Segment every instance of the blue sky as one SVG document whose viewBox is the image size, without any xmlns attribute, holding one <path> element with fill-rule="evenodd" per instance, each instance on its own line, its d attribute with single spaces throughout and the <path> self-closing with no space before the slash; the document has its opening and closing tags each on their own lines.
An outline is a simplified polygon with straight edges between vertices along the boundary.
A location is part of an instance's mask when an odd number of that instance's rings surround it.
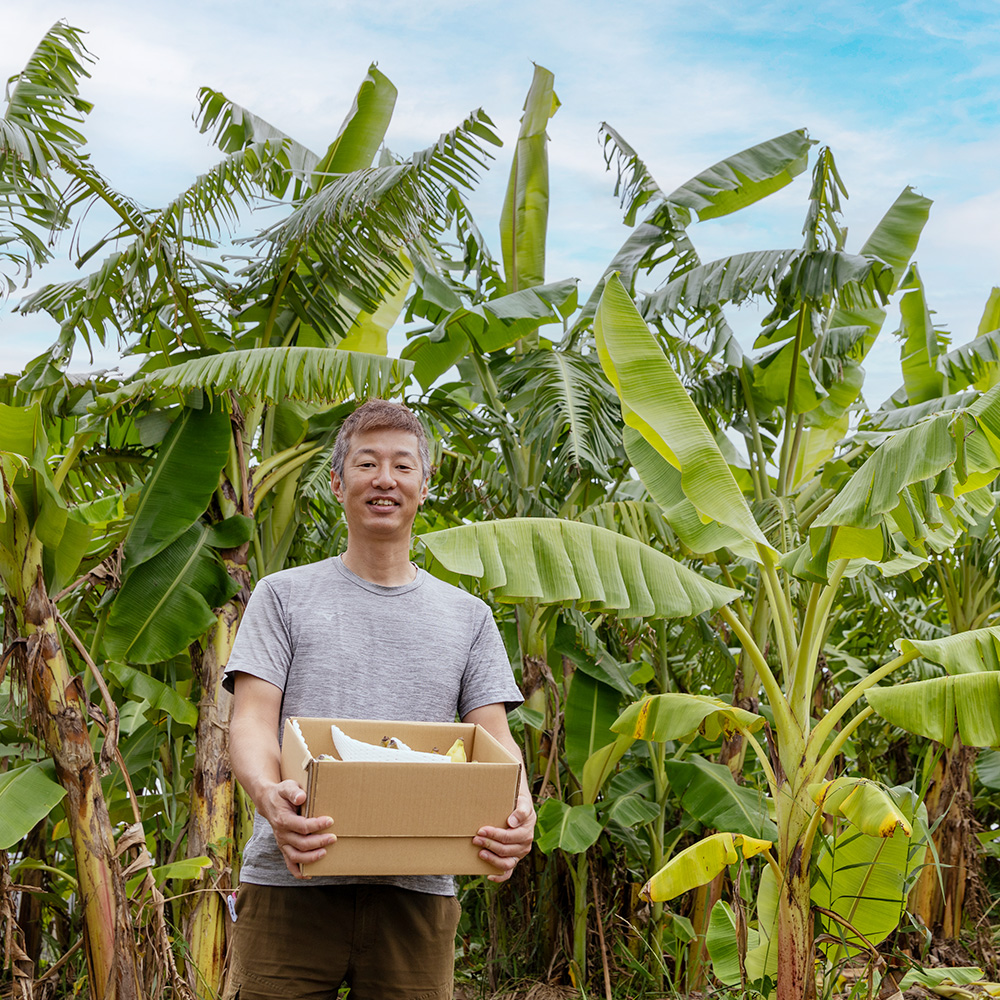
<svg viewBox="0 0 1000 1000">
<path fill-rule="evenodd" d="M 550 125 L 551 200 L 547 278 L 576 276 L 585 295 L 626 235 L 598 143 L 598 124 L 606 119 L 639 151 L 663 188 L 671 189 L 714 162 L 759 141 L 801 126 L 833 149 L 850 194 L 845 213 L 851 250 L 856 248 L 907 183 L 936 202 L 916 257 L 938 322 L 949 327 L 957 344 L 972 337 L 990 288 L 1000 280 L 1000 5 L 994 0 L 906 0 L 902 3 L 637 0 L 628 3 L 548 0 L 490 3 L 455 0 L 384 0 L 366 5 L 328 0 L 286 0 L 280 5 L 241 0 L 133 4 L 117 0 L 3 0 L 0 73 L 16 73 L 50 23 L 61 17 L 88 31 L 87 45 L 99 59 L 84 94 L 97 105 L 85 128 L 94 162 L 116 186 L 152 206 L 171 198 L 218 155 L 191 124 L 198 85 L 212 85 L 319 151 L 331 141 L 371 60 L 400 90 L 388 144 L 399 153 L 425 146 L 476 107 L 485 108 L 507 143 L 472 202 L 481 228 L 498 253 L 497 220 L 520 111 L 535 61 L 553 71 L 562 106 Z M 744 250 L 798 245 L 809 179 L 808 175 L 746 213 L 693 226 L 692 235 L 704 259 Z M 55 338 L 45 321 L 0 315 L 0 369 L 16 370 Z M 900 383 L 892 315 L 867 363 L 866 397 L 875 405 Z M 754 319 L 746 314 L 734 318 L 749 340 Z M 110 354 L 97 354 L 95 365 L 113 362 Z M 73 367 L 91 364 L 84 351 Z M 71 272 L 63 264 L 49 279 Z"/>
</svg>

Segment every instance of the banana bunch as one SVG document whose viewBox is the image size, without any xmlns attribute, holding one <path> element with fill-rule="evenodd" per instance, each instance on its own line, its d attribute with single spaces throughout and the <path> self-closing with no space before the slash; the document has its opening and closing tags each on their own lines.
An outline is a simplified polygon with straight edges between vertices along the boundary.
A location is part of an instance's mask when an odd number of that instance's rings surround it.
<svg viewBox="0 0 1000 1000">
<path fill-rule="evenodd" d="M 334 724 L 330 725 L 335 748 L 342 761 L 405 762 L 459 762 L 467 760 L 464 747 L 464 740 L 458 738 L 446 754 L 430 753 L 413 750 L 402 741 L 392 736 L 384 737 L 380 745 L 371 744 L 350 737 Z"/>
</svg>

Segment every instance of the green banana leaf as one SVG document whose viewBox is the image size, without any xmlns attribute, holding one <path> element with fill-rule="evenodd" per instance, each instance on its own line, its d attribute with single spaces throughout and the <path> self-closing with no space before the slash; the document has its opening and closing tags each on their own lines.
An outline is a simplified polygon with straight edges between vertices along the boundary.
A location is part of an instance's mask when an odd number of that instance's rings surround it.
<svg viewBox="0 0 1000 1000">
<path fill-rule="evenodd" d="M 682 543 L 695 554 L 706 554 L 726 547 L 743 558 L 757 559 L 757 553 L 753 543 L 736 530 L 714 521 L 704 522 L 683 490 L 681 473 L 635 428 L 626 425 L 623 435 L 626 454 L 653 500 L 660 506 L 668 523 Z"/>
<path fill-rule="evenodd" d="M 166 712 L 178 723 L 193 727 L 198 723 L 198 707 L 181 695 L 171 686 L 162 682 L 148 673 L 131 667 L 123 663 L 107 661 L 106 671 L 119 683 L 129 696 L 145 706 L 143 711 Z"/>
<path fill-rule="evenodd" d="M 399 257 L 405 273 L 392 277 L 393 290 L 389 292 L 374 312 L 360 311 L 356 316 L 345 337 L 337 345 L 337 349 L 381 356 L 385 356 L 388 351 L 388 332 L 394 325 L 402 311 L 412 282 L 413 266 L 401 251 Z"/>
<path fill-rule="evenodd" d="M 683 309 L 703 311 L 729 303 L 737 305 L 756 297 L 780 298 L 785 305 L 805 301 L 820 307 L 839 297 L 849 309 L 865 309 L 886 303 L 893 279 L 891 268 L 874 259 L 834 250 L 777 249 L 745 252 L 716 260 L 688 270 L 648 297 L 648 307 L 658 313 L 670 313 Z"/>
<path fill-rule="evenodd" d="M 722 606 L 739 596 L 739 592 L 713 583 L 645 544 L 593 525 L 553 518 L 513 518 L 464 525 L 418 536 L 419 540 L 449 572 L 479 578 L 481 588 L 493 590 L 498 599 L 512 603 L 529 597 L 546 604 L 574 602 L 579 609 L 613 610 L 622 617 L 686 617 Z"/>
<path fill-rule="evenodd" d="M 760 729 L 766 723 L 763 717 L 733 706 L 715 697 L 682 693 L 665 693 L 646 697 L 628 707 L 613 724 L 612 731 L 636 739 L 660 742 L 675 740 L 690 743 L 698 734 L 712 741 L 737 731 L 737 724 L 752 732 Z"/>
<path fill-rule="evenodd" d="M 969 386 L 985 389 L 991 387 L 1000 366 L 1000 330 L 994 329 L 978 336 L 973 340 L 939 356 L 937 360 L 937 368 L 947 379 L 948 388 L 953 391 Z M 941 404 L 940 409 L 948 408 Z"/>
<path fill-rule="evenodd" d="M 903 815 L 921 834 L 913 838 L 870 836 L 862 833 L 852 826 L 837 826 L 831 836 L 823 838 L 815 865 L 818 876 L 811 889 L 812 902 L 838 914 L 873 944 L 881 943 L 897 926 L 902 915 L 912 874 L 923 864 L 926 851 L 926 811 L 922 805 L 917 807 L 911 792 L 904 785 L 889 790 Z M 844 944 L 827 948 L 827 956 L 833 962 L 868 949 L 841 923 L 816 912 L 817 933 L 826 933 Z"/>
<path fill-rule="evenodd" d="M 212 548 L 233 548 L 248 540 L 253 530 L 253 519 L 238 515 L 211 527 L 197 523 L 151 559 L 139 565 L 128 575 L 112 604 L 105 634 L 106 651 L 110 659 L 140 663 L 158 662 L 180 653 L 216 621 L 212 609 L 225 603 L 239 588 L 215 556 Z"/>
<path fill-rule="evenodd" d="M 212 860 L 206 856 L 202 856 L 180 860 L 152 868 L 151 873 L 157 886 L 161 886 L 169 879 L 187 880 L 201 878 L 206 870 L 212 867 Z M 126 891 L 130 896 L 145 879 L 145 871 L 127 880 Z"/>
<path fill-rule="evenodd" d="M 877 225 L 858 253 L 863 256 L 875 256 L 892 267 L 894 278 L 893 290 L 897 286 L 916 248 L 929 216 L 932 200 L 916 193 L 912 187 L 906 186 Z"/>
<path fill-rule="evenodd" d="M 94 412 L 107 413 L 128 401 L 166 390 L 190 391 L 203 389 L 216 394 L 232 389 L 265 403 L 279 403 L 289 399 L 317 402 L 336 402 L 351 390 L 357 395 L 390 396 L 406 383 L 412 370 L 412 362 L 356 352 L 296 346 L 283 348 L 260 348 L 230 351 L 193 360 L 155 371 L 112 392 L 98 397 L 91 408 Z"/>
<path fill-rule="evenodd" d="M 350 109 L 335 139 L 316 166 L 312 179 L 312 190 L 318 190 L 330 182 L 331 175 L 344 174 L 365 169 L 371 165 L 381 146 L 393 112 L 397 94 L 395 87 L 373 62 L 361 84 Z"/>
<path fill-rule="evenodd" d="M 617 772 L 608 783 L 599 806 L 599 817 L 604 826 L 612 823 L 635 830 L 659 819 L 662 810 L 655 800 L 655 788 L 650 773 L 645 769 L 634 768 Z"/>
<path fill-rule="evenodd" d="M 953 675 L 986 671 L 1000 671 L 1000 625 L 953 634 L 936 640 L 903 639 L 898 643 L 901 651 L 906 652 L 915 649 L 926 659 L 943 667 L 949 675 Z"/>
<path fill-rule="evenodd" d="M 869 704 L 882 717 L 892 724 L 909 732 L 932 739 L 946 746 L 951 746 L 957 734 L 966 746 L 1000 748 L 1000 671 L 968 673 L 887 687 L 872 687 L 865 693 Z"/>
<path fill-rule="evenodd" d="M 840 525 L 871 529 L 890 523 L 887 517 L 898 506 L 905 487 L 929 481 L 932 491 L 952 496 L 978 488 L 993 479 L 1000 464 L 1000 389 L 999 385 L 981 396 L 964 411 L 937 414 L 891 435 L 877 448 L 840 491 L 829 508 L 814 521 L 813 527 Z M 841 552 L 848 557 L 856 553 Z"/>
<path fill-rule="evenodd" d="M 739 962 L 739 936 L 735 916 L 731 906 L 724 900 L 718 900 L 712 909 L 706 939 L 706 943 L 714 976 L 727 986 L 740 987 L 742 978 Z M 746 951 L 744 966 L 748 985 L 762 983 L 763 977 L 768 976 L 774 982 L 777 968 L 777 946 L 769 947 L 769 940 L 756 926 L 746 928 Z M 763 873 L 762 880 L 770 875 L 769 869 Z"/>
<path fill-rule="evenodd" d="M 696 754 L 690 754 L 682 761 L 666 761 L 665 768 L 670 787 L 684 813 L 699 821 L 704 828 L 748 835 L 756 839 L 777 840 L 777 828 L 768 815 L 766 794 L 746 785 L 738 785 L 728 766 L 711 762 Z"/>
<path fill-rule="evenodd" d="M 601 835 L 602 827 L 596 816 L 595 805 L 570 806 L 557 798 L 547 798 L 537 810 L 535 845 L 543 854 L 550 854 L 557 848 L 572 854 L 581 853 L 593 845 Z"/>
<path fill-rule="evenodd" d="M 592 678 L 582 671 L 577 670 L 573 675 L 564 709 L 564 742 L 566 761 L 574 775 L 581 779 L 587 761 L 597 749 L 615 740 L 610 728 L 618 716 L 618 709 L 621 696 L 615 689 Z"/>
<path fill-rule="evenodd" d="M 561 104 L 553 89 L 554 77 L 550 71 L 536 64 L 531 85 L 526 100 L 500 220 L 502 255 L 507 288 L 512 292 L 544 283 L 546 234 L 549 202 L 549 188 L 546 126 Z"/>
<path fill-rule="evenodd" d="M 619 176 L 616 194 L 624 187 L 623 204 L 630 193 L 634 195 L 626 213 L 626 224 L 634 225 L 637 210 L 648 201 L 656 206 L 628 237 L 605 271 L 605 275 L 620 274 L 626 289 L 633 289 L 636 273 L 641 268 L 651 268 L 660 257 L 656 252 L 669 243 L 680 249 L 676 252 L 695 264 L 700 262 L 685 232 L 693 210 L 702 218 L 720 217 L 752 204 L 785 186 L 807 166 L 809 149 L 814 143 L 803 130 L 793 131 L 748 148 L 719 162 L 683 184 L 668 195 L 664 195 L 634 150 L 605 122 L 602 126 L 606 146 L 612 141 L 619 151 Z M 594 289 L 574 327 L 579 330 L 595 314 L 607 280 L 603 278 Z M 625 170 L 632 172 L 632 181 L 625 183 Z"/>
<path fill-rule="evenodd" d="M 581 672 L 588 674 L 595 680 L 612 687 L 630 699 L 634 699 L 638 694 L 638 688 L 629 680 L 631 671 L 612 657 L 585 616 L 574 609 L 567 608 L 560 616 L 551 648 L 557 653 L 568 658 Z"/>
<path fill-rule="evenodd" d="M 617 764 L 634 742 L 634 738 L 628 733 L 618 735 L 614 742 L 606 745 L 595 751 L 585 764 L 583 768 L 582 790 L 585 803 L 595 803 L 606 781 L 611 777 Z"/>
<path fill-rule="evenodd" d="M 42 765 L 30 763 L 0 774 L 0 850 L 8 850 L 24 838 L 66 795 L 65 789 L 49 777 Z"/>
<path fill-rule="evenodd" d="M 902 342 L 900 348 L 900 358 L 904 379 L 904 387 L 908 404 L 915 404 L 938 398 L 944 394 L 944 379 L 937 367 L 937 358 L 942 352 L 942 346 L 934 326 L 917 266 L 911 265 L 900 287 L 905 290 L 899 301 L 901 324 L 898 334 Z M 953 390 L 959 386 L 949 386 Z"/>
<path fill-rule="evenodd" d="M 716 441 L 671 366 L 636 309 L 617 276 L 609 277 L 595 318 L 595 333 L 601 364 L 620 397 L 625 424 L 637 430 L 671 464 L 680 471 L 683 491 L 705 524 L 713 520 L 766 549 L 770 549 Z"/>
<path fill-rule="evenodd" d="M 143 485 L 124 545 L 126 573 L 157 554 L 190 528 L 204 513 L 219 482 L 219 475 L 229 455 L 232 432 L 229 415 L 220 404 L 211 408 L 196 409 L 184 406 L 157 453 L 157 458 Z"/>
</svg>

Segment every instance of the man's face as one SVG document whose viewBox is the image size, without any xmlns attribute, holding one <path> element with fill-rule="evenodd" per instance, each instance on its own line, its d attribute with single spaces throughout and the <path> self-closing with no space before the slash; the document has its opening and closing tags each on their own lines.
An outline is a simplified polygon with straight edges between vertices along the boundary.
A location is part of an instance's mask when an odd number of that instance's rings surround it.
<svg viewBox="0 0 1000 1000">
<path fill-rule="evenodd" d="M 408 431 L 376 429 L 352 435 L 344 465 L 343 477 L 332 471 L 331 480 L 334 494 L 344 508 L 349 530 L 356 541 L 366 536 L 382 538 L 398 535 L 408 540 L 417 511 L 428 491 L 420 460 L 417 437 Z"/>
</svg>

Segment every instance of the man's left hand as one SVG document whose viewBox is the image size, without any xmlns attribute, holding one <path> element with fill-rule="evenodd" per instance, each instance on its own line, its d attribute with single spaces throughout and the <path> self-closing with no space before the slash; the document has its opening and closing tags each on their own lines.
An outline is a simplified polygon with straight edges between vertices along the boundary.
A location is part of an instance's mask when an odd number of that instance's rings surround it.
<svg viewBox="0 0 1000 1000">
<path fill-rule="evenodd" d="M 479 856 L 500 870 L 498 874 L 488 876 L 489 880 L 498 883 L 506 881 L 510 876 L 517 862 L 529 853 L 533 839 L 536 816 L 529 796 L 521 795 L 514 811 L 508 819 L 508 827 L 504 829 L 493 827 L 482 827 L 472 842 L 480 849 Z"/>
</svg>

